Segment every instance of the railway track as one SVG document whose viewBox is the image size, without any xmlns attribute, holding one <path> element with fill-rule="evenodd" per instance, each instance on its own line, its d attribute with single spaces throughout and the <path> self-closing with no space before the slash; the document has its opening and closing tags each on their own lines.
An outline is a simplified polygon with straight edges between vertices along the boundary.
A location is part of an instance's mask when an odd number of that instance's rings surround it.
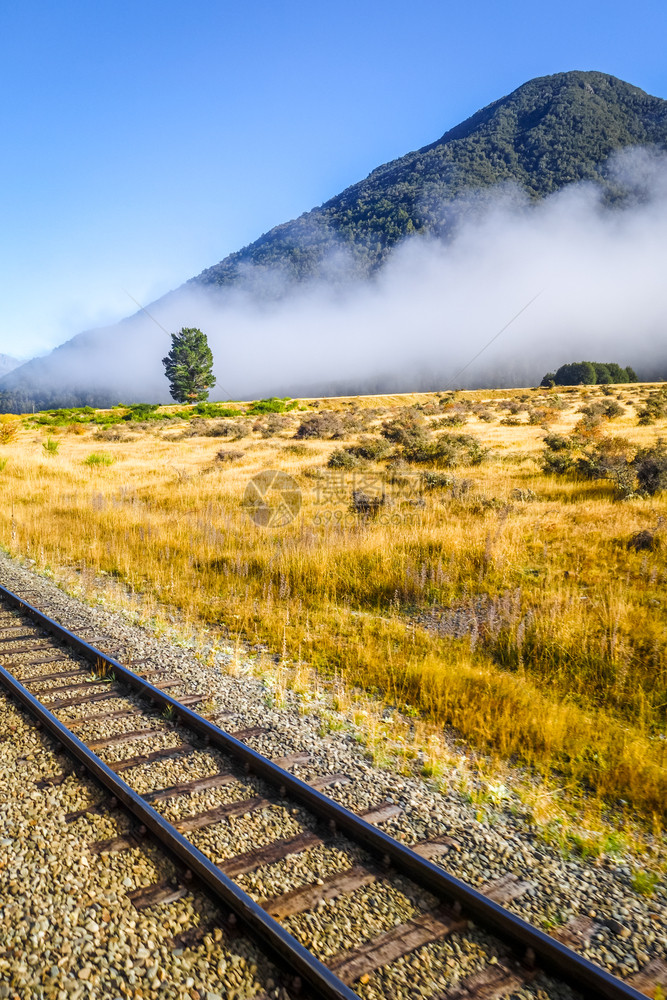
<svg viewBox="0 0 667 1000">
<path fill-rule="evenodd" d="M 0 683 L 105 790 L 99 801 L 66 817 L 72 823 L 87 812 L 120 810 L 132 816 L 126 833 L 87 845 L 99 856 L 131 850 L 149 836 L 174 860 L 178 877 L 141 887 L 128 895 L 137 910 L 176 901 L 198 884 L 220 904 L 223 924 L 245 930 L 285 969 L 285 984 L 292 995 L 353 1000 L 375 972 L 387 969 L 433 943 L 463 937 L 472 923 L 502 945 L 502 955 L 447 990 L 433 993 L 434 1000 L 495 1000 L 518 991 L 543 973 L 585 995 L 615 1000 L 639 1000 L 667 982 L 667 965 L 658 958 L 625 983 L 572 950 L 592 931 L 591 921 L 576 919 L 559 930 L 560 941 L 523 921 L 502 904 L 521 894 L 524 883 L 510 876 L 496 880 L 481 893 L 447 873 L 436 861 L 448 850 L 446 836 L 407 847 L 381 830 L 381 824 L 401 810 L 396 805 L 382 802 L 362 815 L 350 812 L 325 793 L 325 787 L 346 782 L 345 774 L 326 774 L 306 783 L 289 770 L 305 762 L 303 753 L 272 761 L 247 745 L 258 729 L 229 733 L 200 711 L 204 696 L 171 696 L 179 681 L 155 671 L 140 674 L 62 626 L 17 595 L 0 586 Z M 307 949 L 285 925 L 297 915 L 315 911 L 326 901 L 341 900 L 369 886 L 389 891 L 397 883 L 417 904 L 412 917 L 368 940 L 329 956 Z M 356 862 L 336 873 L 258 901 L 238 886 L 242 877 L 326 844 L 342 842 L 354 848 Z M 297 811 L 301 817 L 299 832 L 220 859 L 207 847 L 206 832 L 272 806 Z M 209 772 L 165 784 L 161 765 L 175 759 L 187 761 L 203 748 L 218 763 Z M 214 928 L 206 922 L 193 932 L 184 932 L 182 943 L 194 944 Z M 201 808 L 203 794 L 222 790 L 225 796 L 210 808 Z M 140 755 L 132 751 L 148 739 L 157 747 Z M 46 780 L 54 785 L 66 779 L 67 771 Z M 241 787 L 240 798 L 226 795 Z"/>
</svg>

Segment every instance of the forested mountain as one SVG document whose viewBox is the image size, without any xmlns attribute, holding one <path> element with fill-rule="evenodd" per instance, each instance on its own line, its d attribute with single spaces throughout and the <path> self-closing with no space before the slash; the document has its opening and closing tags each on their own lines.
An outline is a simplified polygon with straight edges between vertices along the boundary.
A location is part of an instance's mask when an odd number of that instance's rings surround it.
<svg viewBox="0 0 667 1000">
<path fill-rule="evenodd" d="M 610 155 L 632 145 L 667 149 L 667 102 L 605 73 L 573 71 L 533 80 L 478 112 L 431 144 L 382 166 L 323 205 L 271 230 L 252 244 L 221 261 L 149 307 L 170 327 L 200 325 L 187 294 L 204 289 L 216 291 L 215 301 L 223 303 L 228 289 L 240 287 L 259 299 L 283 295 L 290 286 L 317 277 L 336 282 L 364 278 L 377 271 L 401 240 L 426 234 L 447 239 L 491 189 L 503 184 L 515 184 L 536 202 L 574 182 L 588 180 L 600 183 L 610 207 L 624 197 L 608 167 Z M 15 411 L 48 406 L 86 404 L 106 405 L 122 400 L 168 399 L 160 359 L 166 351 L 160 339 L 164 335 L 139 313 L 114 327 L 81 333 L 45 357 L 33 360 L 0 378 L 0 410 Z M 221 340 L 223 361 L 231 373 L 217 379 L 234 394 L 259 393 L 346 391 L 373 385 L 365 391 L 377 391 L 390 384 L 381 370 L 366 373 L 366 381 L 325 383 L 314 370 L 316 358 L 297 384 L 282 360 L 266 374 L 264 387 L 255 359 L 267 351 L 252 332 L 240 348 L 238 338 Z M 515 368 L 504 375 L 506 384 L 520 384 L 515 380 L 541 376 L 546 367 L 571 359 L 549 356 L 530 358 L 537 370 Z M 415 359 L 423 369 L 422 387 L 437 388 L 433 357 Z M 664 370 L 667 358 L 656 358 L 656 366 L 637 371 L 640 377 L 654 376 Z M 293 359 L 305 353 L 294 347 Z M 625 360 L 638 366 L 633 355 Z M 448 370 L 441 358 L 440 372 Z"/>
<path fill-rule="evenodd" d="M 357 273 L 367 273 L 377 267 L 396 243 L 411 233 L 429 232 L 444 236 L 457 217 L 446 208 L 458 195 L 505 182 L 516 182 L 533 198 L 538 199 L 575 181 L 593 180 L 608 184 L 610 199 L 615 192 L 606 175 L 605 163 L 613 151 L 632 145 L 667 146 L 667 101 L 649 95 L 630 84 L 602 73 L 573 71 L 533 80 L 478 112 L 433 143 L 377 168 L 366 178 L 315 209 L 271 230 L 251 245 L 225 258 L 192 281 L 226 286 L 246 277 L 248 265 L 283 269 L 290 277 L 300 280 L 316 275 L 333 250 L 342 245 L 350 252 Z"/>
</svg>

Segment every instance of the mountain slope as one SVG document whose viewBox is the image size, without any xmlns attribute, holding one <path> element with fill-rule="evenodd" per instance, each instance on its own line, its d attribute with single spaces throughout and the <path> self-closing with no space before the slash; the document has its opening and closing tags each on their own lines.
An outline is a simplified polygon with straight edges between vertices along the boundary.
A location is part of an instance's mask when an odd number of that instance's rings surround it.
<svg viewBox="0 0 667 1000">
<path fill-rule="evenodd" d="M 409 235 L 426 234 L 447 239 L 496 185 L 516 184 L 535 202 L 580 180 L 600 183 L 610 206 L 624 196 L 607 167 L 610 155 L 632 145 L 667 149 L 667 102 L 604 73 L 575 71 L 532 80 L 472 116 L 433 143 L 377 168 L 367 177 L 319 207 L 268 232 L 251 245 L 225 258 L 149 308 L 170 330 L 182 325 L 214 326 L 230 288 L 241 288 L 255 299 L 279 299 L 290 286 L 320 277 L 335 283 L 368 277 L 390 258 L 393 249 Z M 79 334 L 46 357 L 38 358 L 0 378 L 0 410 L 27 410 L 38 407 L 169 398 L 160 362 L 166 350 L 165 337 L 141 313 L 113 327 Z M 255 361 L 264 351 L 253 329 L 243 347 L 231 333 L 220 340 L 220 355 L 236 381 L 220 372 L 217 384 L 229 386 L 232 395 L 295 392 L 359 391 L 362 385 L 380 391 L 391 382 L 376 365 L 364 381 L 325 383 L 332 373 L 316 374 L 322 359 L 314 355 L 298 381 L 277 365 L 261 378 Z M 541 376 L 547 367 L 573 359 L 544 356 L 536 370 L 505 368 L 506 384 Z M 420 359 L 423 388 L 439 386 L 431 357 Z M 214 310 L 201 304 L 202 290 L 215 293 Z M 661 372 L 667 359 L 660 356 L 644 377 Z M 292 357 L 306 356 L 305 341 L 294 348 Z M 447 365 L 441 360 L 440 372 L 451 372 L 451 356 Z M 633 356 L 623 361 L 641 367 Z"/>
<path fill-rule="evenodd" d="M 634 86 L 602 73 L 575 71 L 532 80 L 449 131 L 435 142 L 376 169 L 366 178 L 314 210 L 263 235 L 259 240 L 201 273 L 192 281 L 225 286 L 244 280 L 248 267 L 281 268 L 291 279 L 302 280 L 317 274 L 340 245 L 350 252 L 357 272 L 364 275 L 379 265 L 397 242 L 416 231 L 444 235 L 456 220 L 442 208 L 460 194 L 507 182 L 517 183 L 533 198 L 540 198 L 577 180 L 605 181 L 605 163 L 612 152 L 633 145 L 667 146 L 667 101 L 650 96 Z"/>
<path fill-rule="evenodd" d="M 23 363 L 10 355 L 0 354 L 0 378 L 19 367 Z"/>
</svg>

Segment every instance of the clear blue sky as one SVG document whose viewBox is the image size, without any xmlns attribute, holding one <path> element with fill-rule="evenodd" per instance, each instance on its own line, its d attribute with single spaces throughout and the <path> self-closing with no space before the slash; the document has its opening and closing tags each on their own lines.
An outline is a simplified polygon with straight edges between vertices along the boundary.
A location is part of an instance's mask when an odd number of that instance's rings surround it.
<svg viewBox="0 0 667 1000">
<path fill-rule="evenodd" d="M 335 3 L 191 0 L 189 4 L 172 0 L 0 0 L 0 115 L 3 149 L 0 165 L 0 352 L 26 357 L 56 345 L 86 327 L 115 320 L 136 310 L 124 289 L 143 302 L 151 301 L 277 224 L 315 206 L 386 161 L 438 138 L 446 129 L 533 77 L 571 69 L 597 69 L 624 78 L 653 94 L 667 98 L 667 6 L 663 3 L 561 1 L 556 4 L 479 0 L 475 5 L 438 3 L 433 0 L 339 0 Z"/>
</svg>

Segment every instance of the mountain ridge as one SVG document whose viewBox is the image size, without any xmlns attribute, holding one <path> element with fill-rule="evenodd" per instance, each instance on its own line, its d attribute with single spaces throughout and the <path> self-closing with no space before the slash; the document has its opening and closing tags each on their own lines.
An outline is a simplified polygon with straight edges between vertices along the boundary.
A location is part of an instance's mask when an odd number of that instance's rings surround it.
<svg viewBox="0 0 667 1000">
<path fill-rule="evenodd" d="M 289 258 L 288 274 L 296 280 L 305 280 L 317 269 L 312 249 L 323 257 L 341 241 L 355 259 L 363 277 L 380 265 L 393 246 L 407 235 L 426 231 L 445 236 L 453 220 L 442 219 L 441 206 L 461 194 L 508 182 L 518 183 L 532 198 L 543 197 L 569 183 L 585 180 L 607 183 L 602 166 L 613 152 L 629 145 L 667 145 L 667 102 L 617 78 L 597 71 L 572 71 L 532 79 L 445 132 L 439 139 L 374 169 L 368 176 L 312 210 L 274 228 L 190 280 L 194 283 L 225 285 L 240 280 L 239 265 L 272 266 L 281 255 Z M 567 143 L 567 131 L 572 137 L 580 135 L 588 148 L 582 156 L 582 141 Z M 319 232 L 319 240 L 308 234 L 308 226 Z M 365 223 L 364 232 L 355 233 L 359 223 Z M 549 141 L 558 132 L 559 144 Z"/>
</svg>

